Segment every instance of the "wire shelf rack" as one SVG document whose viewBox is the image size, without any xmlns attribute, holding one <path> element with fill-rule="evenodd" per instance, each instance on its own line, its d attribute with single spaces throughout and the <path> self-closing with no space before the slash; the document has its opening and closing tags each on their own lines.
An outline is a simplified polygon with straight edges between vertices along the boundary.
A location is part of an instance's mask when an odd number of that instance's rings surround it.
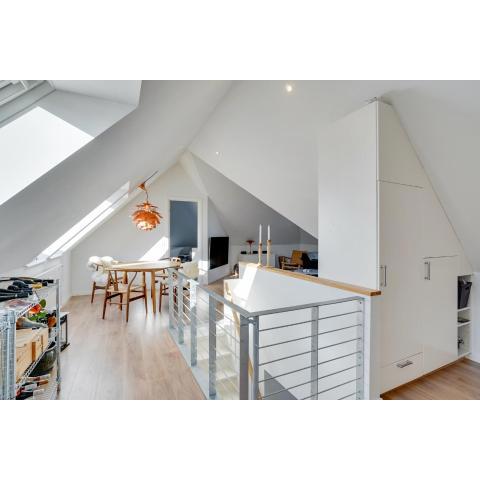
<svg viewBox="0 0 480 480">
<path fill-rule="evenodd" d="M 59 280 L 43 287 L 34 290 L 28 298 L 15 299 L 3 302 L 0 305 L 0 399 L 15 399 L 17 390 L 22 386 L 49 349 L 55 344 L 56 354 L 55 380 L 53 376 L 48 385 L 48 392 L 52 389 L 56 392 L 60 387 L 60 335 Z M 51 293 L 55 294 L 55 311 L 57 315 L 57 325 L 51 329 L 47 346 L 42 353 L 26 370 L 17 381 L 16 362 L 16 322 L 21 316 L 26 316 L 31 308 L 39 303 L 41 299 L 49 299 Z M 54 398 L 53 394 L 45 392 L 43 396 Z"/>
</svg>

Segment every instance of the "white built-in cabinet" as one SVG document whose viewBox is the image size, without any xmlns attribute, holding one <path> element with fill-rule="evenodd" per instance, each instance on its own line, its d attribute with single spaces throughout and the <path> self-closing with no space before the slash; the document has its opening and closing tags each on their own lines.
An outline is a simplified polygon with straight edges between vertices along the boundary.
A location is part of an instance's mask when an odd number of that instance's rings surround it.
<svg viewBox="0 0 480 480">
<path fill-rule="evenodd" d="M 424 259 L 424 281 L 421 291 L 423 296 L 420 306 L 422 312 L 421 316 L 423 348 L 424 371 L 429 372 L 437 369 L 456 360 L 458 355 L 457 350 L 457 290 L 458 256 L 450 257 L 428 258 Z"/>
<path fill-rule="evenodd" d="M 378 369 L 382 393 L 388 391 L 458 359 L 457 338 L 457 277 L 472 273 L 457 237 L 398 117 L 392 106 L 379 102 L 374 102 L 342 119 L 322 134 L 319 144 L 319 276 L 380 289 L 382 293 L 379 299 L 379 328 Z"/>
<path fill-rule="evenodd" d="M 420 243 L 421 237 L 421 225 L 418 208 L 421 197 L 421 189 L 387 182 L 379 182 L 379 285 L 382 291 L 380 302 L 381 332 L 381 366 L 385 367 L 393 363 L 422 352 L 422 330 L 421 319 L 418 313 L 421 303 L 422 274 L 420 261 L 421 257 Z M 411 300 L 406 303 L 405 298 Z"/>
<path fill-rule="evenodd" d="M 387 391 L 450 363 L 458 359 L 457 342 L 457 282 L 461 264 L 460 257 L 464 258 L 462 247 L 396 114 L 391 106 L 378 102 L 377 106 L 378 144 L 377 160 L 378 168 L 378 219 L 379 280 L 378 285 L 382 292 L 380 312 L 381 343 L 380 350 L 382 391 Z"/>
</svg>

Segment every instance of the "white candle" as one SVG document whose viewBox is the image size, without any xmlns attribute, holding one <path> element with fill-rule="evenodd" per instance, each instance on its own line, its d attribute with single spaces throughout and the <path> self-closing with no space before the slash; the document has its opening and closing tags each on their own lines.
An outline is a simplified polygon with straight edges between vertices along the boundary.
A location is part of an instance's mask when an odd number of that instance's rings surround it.
<svg viewBox="0 0 480 480">
<path fill-rule="evenodd" d="M 268 225 L 267 232 L 267 236 L 269 237 L 266 239 L 270 241 L 271 237 L 270 239 L 270 225 Z"/>
<path fill-rule="evenodd" d="M 260 223 L 259 228 L 259 245 L 262 241 L 262 226 Z"/>
</svg>

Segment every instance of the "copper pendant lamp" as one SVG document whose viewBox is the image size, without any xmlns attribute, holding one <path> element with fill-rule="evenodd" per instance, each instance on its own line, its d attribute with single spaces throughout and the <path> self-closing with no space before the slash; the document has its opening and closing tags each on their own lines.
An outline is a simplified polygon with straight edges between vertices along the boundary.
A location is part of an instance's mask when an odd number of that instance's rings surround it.
<svg viewBox="0 0 480 480">
<path fill-rule="evenodd" d="M 146 193 L 146 201 L 138 205 L 136 209 L 131 216 L 132 219 L 136 226 L 139 230 L 148 231 L 153 230 L 161 221 L 162 217 L 158 211 L 158 207 L 154 206 L 149 202 L 148 193 L 144 182 L 138 187 Z"/>
</svg>

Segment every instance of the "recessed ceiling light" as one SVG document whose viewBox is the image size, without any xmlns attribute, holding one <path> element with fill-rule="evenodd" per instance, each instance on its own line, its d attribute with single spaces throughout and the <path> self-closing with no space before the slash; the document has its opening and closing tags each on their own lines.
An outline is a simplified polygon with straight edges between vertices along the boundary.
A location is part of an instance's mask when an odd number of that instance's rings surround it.
<svg viewBox="0 0 480 480">
<path fill-rule="evenodd" d="M 220 153 L 219 151 L 216 151 L 215 154 L 216 155 L 218 156 Z"/>
<path fill-rule="evenodd" d="M 285 86 L 285 89 L 287 93 L 291 93 L 293 90 L 293 85 L 289 83 L 288 82 Z"/>
</svg>

